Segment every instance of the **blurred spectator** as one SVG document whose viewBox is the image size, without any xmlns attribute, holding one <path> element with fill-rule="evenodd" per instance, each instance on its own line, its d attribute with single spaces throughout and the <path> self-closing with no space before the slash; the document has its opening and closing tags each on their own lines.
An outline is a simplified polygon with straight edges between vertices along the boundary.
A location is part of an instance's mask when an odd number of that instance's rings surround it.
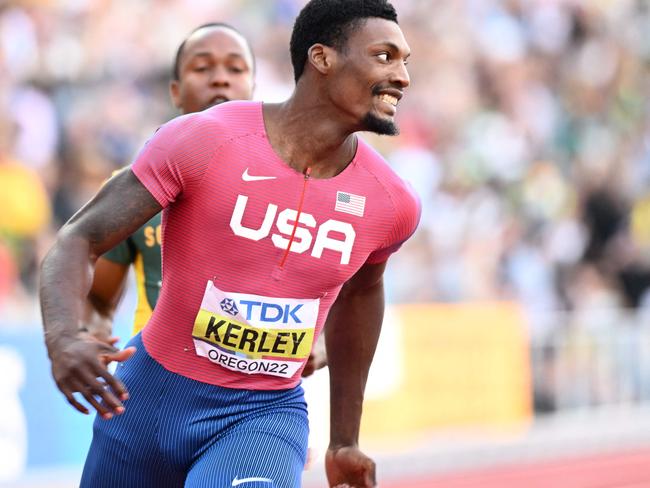
<svg viewBox="0 0 650 488">
<path fill-rule="evenodd" d="M 18 125 L 11 120 L 0 117 L 0 181 L 2 185 L 0 197 L 0 304 L 19 286 L 18 273 L 22 281 L 22 285 L 26 286 L 31 293 L 35 292 L 35 285 L 34 281 L 37 257 L 35 252 L 36 244 L 40 234 L 45 231 L 50 219 L 50 202 L 41 179 L 36 171 L 30 168 L 15 157 L 14 149 L 19 131 Z"/>
</svg>

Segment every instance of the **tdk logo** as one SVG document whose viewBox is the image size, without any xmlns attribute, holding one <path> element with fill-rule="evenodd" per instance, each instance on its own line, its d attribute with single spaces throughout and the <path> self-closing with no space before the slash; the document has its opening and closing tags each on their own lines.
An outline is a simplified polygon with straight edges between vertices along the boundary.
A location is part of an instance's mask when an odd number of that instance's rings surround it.
<svg viewBox="0 0 650 488">
<path fill-rule="evenodd" d="M 298 315 L 299 310 L 303 307 L 303 304 L 295 304 L 297 305 L 286 304 L 282 305 L 274 303 L 267 303 L 259 301 L 247 300 L 240 300 L 239 305 L 245 309 L 245 317 L 247 321 L 258 320 L 261 322 L 274 323 L 280 322 L 286 324 L 291 320 L 292 323 L 301 324 L 302 322 Z"/>
<path fill-rule="evenodd" d="M 239 312 L 239 311 L 234 300 L 230 298 L 224 298 L 220 303 L 221 309 L 225 312 L 231 315 L 236 316 Z"/>
<path fill-rule="evenodd" d="M 317 223 L 313 215 L 303 212 L 298 216 L 297 210 L 285 209 L 279 212 L 277 205 L 268 204 L 264 217 L 258 228 L 245 227 L 242 223 L 248 200 L 248 196 L 238 195 L 231 219 L 230 226 L 235 235 L 256 241 L 266 238 L 271 232 L 274 222 L 278 233 L 271 234 L 271 239 L 275 247 L 287 250 L 294 227 L 294 222 L 298 219 L 299 226 L 295 230 L 294 239 L 290 247 L 290 252 L 301 254 L 311 249 L 311 256 L 320 259 L 325 249 L 340 253 L 340 264 L 345 265 L 349 264 L 352 250 L 356 236 L 356 232 L 350 223 L 329 219 L 318 226 L 315 239 L 310 228 L 316 229 Z"/>
</svg>

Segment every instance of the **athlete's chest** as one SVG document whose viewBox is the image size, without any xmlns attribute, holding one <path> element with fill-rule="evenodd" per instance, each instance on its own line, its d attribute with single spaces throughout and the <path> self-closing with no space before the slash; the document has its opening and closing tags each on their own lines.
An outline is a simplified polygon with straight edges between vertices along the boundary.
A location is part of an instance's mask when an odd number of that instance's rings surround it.
<svg viewBox="0 0 650 488">
<path fill-rule="evenodd" d="M 364 172 L 349 167 L 338 177 L 327 179 L 314 179 L 293 170 L 268 151 L 238 150 L 223 153 L 210 167 L 199 191 L 193 197 L 193 213 L 201 218 L 202 225 L 218 234 L 218 245 L 243 266 L 255 261 L 258 265 L 272 265 L 282 268 L 286 267 L 306 273 L 327 267 L 328 272 L 338 277 L 347 277 L 364 263 L 370 253 L 381 245 L 391 224 L 392 208 L 382 193 L 378 194 L 371 179 L 364 176 Z"/>
</svg>

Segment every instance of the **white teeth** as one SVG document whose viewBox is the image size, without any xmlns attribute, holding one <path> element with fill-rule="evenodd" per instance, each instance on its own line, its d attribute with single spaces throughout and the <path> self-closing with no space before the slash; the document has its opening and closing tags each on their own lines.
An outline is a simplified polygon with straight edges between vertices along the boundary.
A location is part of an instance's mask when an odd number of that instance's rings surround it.
<svg viewBox="0 0 650 488">
<path fill-rule="evenodd" d="M 387 94 L 383 94 L 379 96 L 381 100 L 390 104 L 397 107 L 398 101 L 399 100 L 395 97 Z"/>
</svg>

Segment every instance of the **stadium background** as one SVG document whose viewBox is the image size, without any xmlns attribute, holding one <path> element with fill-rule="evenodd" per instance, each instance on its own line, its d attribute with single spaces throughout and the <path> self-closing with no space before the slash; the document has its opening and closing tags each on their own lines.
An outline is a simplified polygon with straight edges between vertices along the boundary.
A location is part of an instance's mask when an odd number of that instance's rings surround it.
<svg viewBox="0 0 650 488">
<path fill-rule="evenodd" d="M 390 308 L 369 383 L 361 445 L 378 459 L 380 487 L 650 487 L 650 130 L 649 119 L 650 5 L 645 0 L 394 0 L 413 53 L 409 67 L 413 82 L 399 108 L 400 137 L 368 137 L 403 177 L 411 181 L 423 200 L 423 218 L 418 232 L 391 261 L 386 280 Z M 304 0 L 6 0 L 0 2 L 0 366 L 0 486 L 39 487 L 75 486 L 90 437 L 91 420 L 72 411 L 50 380 L 36 298 L 37 266 L 59 226 L 94 193 L 111 171 L 126 164 L 158 125 L 174 116 L 166 89 L 176 45 L 197 25 L 214 20 L 231 22 L 251 40 L 257 59 L 257 100 L 280 101 L 293 89 L 287 43 L 292 23 Z M 305 477 L 305 487 L 323 487 L 322 456 L 327 434 L 327 372 L 308 381 L 315 460 Z M 124 338 L 128 333 L 134 295 L 128 293 L 118 315 L 116 330 Z"/>
</svg>

